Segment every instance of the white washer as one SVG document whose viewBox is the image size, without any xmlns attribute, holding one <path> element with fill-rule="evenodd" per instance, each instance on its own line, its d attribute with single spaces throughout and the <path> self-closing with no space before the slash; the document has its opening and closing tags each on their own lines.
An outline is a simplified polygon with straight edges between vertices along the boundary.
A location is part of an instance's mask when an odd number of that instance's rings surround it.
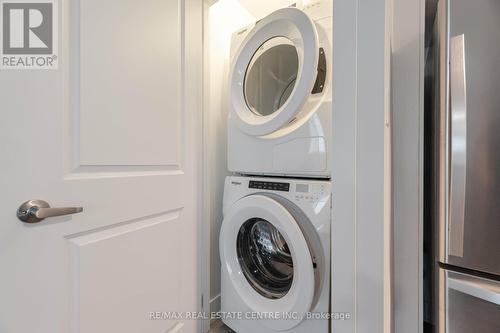
<svg viewBox="0 0 500 333">
<path fill-rule="evenodd" d="M 311 319 L 313 314 L 329 314 L 330 261 L 331 182 L 326 181 L 295 180 L 272 178 L 228 177 L 225 182 L 224 203 L 224 219 L 221 229 L 219 245 L 221 264 L 221 308 L 224 323 L 237 332 L 242 333 L 270 333 L 284 331 L 291 333 L 310 332 L 327 333 L 329 324 L 328 319 Z"/>
<path fill-rule="evenodd" d="M 332 94 L 331 90 L 332 42 L 332 0 L 321 0 L 310 4 L 302 9 L 290 7 L 277 10 L 252 26 L 232 34 L 231 63 L 229 75 L 228 163 L 228 169 L 233 172 L 250 175 L 269 175 L 330 178 L 331 173 L 329 151 L 332 134 Z"/>
</svg>

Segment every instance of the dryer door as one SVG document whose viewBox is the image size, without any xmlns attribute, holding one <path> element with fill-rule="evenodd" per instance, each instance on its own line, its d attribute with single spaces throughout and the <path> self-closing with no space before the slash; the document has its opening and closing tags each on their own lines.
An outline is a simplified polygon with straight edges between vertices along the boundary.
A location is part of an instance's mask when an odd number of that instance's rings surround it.
<svg viewBox="0 0 500 333">
<path fill-rule="evenodd" d="M 313 261 L 307 242 L 297 222 L 284 206 L 271 198 L 260 195 L 252 195 L 241 199 L 234 204 L 226 215 L 221 229 L 220 240 L 220 253 L 223 269 L 228 275 L 233 287 L 243 302 L 255 313 L 273 315 L 273 318 L 259 318 L 262 324 L 274 330 L 287 330 L 297 325 L 302 321 L 304 316 L 311 308 L 315 292 L 315 283 Z"/>
<path fill-rule="evenodd" d="M 230 105 L 231 115 L 241 130 L 250 135 L 260 136 L 269 134 L 294 121 L 294 117 L 305 104 L 313 89 L 318 73 L 318 61 L 319 55 L 318 36 L 314 22 L 301 10 L 294 8 L 285 8 L 276 11 L 257 23 L 253 29 L 245 38 L 235 56 L 231 66 L 230 83 Z"/>
</svg>

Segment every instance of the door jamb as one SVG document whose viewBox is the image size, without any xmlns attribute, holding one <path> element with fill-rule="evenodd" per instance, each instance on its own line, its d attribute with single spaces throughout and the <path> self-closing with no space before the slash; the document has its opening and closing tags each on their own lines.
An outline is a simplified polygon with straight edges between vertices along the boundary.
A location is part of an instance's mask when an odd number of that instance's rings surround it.
<svg viewBox="0 0 500 333">
<path fill-rule="evenodd" d="M 210 328 L 210 299 L 211 295 L 210 291 L 211 279 L 210 269 L 211 255 L 211 208 L 212 196 L 209 179 L 210 169 L 210 147 L 209 126 L 207 114 L 209 107 L 210 76 L 209 69 L 207 62 L 209 58 L 208 37 L 208 22 L 209 8 L 218 0 L 203 0 L 202 9 L 202 43 L 203 47 L 202 72 L 202 109 L 201 124 L 202 152 L 201 150 L 202 161 L 200 169 L 201 178 L 199 182 L 200 188 L 200 202 L 199 206 L 200 216 L 199 220 L 201 224 L 199 230 L 199 275 L 200 301 L 201 311 L 205 316 L 199 322 L 199 331 L 203 333 L 208 332 Z"/>
</svg>

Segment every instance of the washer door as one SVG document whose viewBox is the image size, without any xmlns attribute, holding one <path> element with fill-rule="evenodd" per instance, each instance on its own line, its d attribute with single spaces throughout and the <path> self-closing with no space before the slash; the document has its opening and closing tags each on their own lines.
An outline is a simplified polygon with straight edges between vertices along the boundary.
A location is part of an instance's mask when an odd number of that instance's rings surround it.
<svg viewBox="0 0 500 333">
<path fill-rule="evenodd" d="M 315 283 L 313 261 L 307 242 L 297 222 L 284 206 L 271 198 L 261 195 L 251 195 L 241 199 L 234 204 L 226 215 L 222 225 L 220 237 L 220 250 L 221 262 L 234 288 L 243 302 L 255 313 L 274 315 L 274 318 L 258 318 L 262 324 L 274 330 L 287 330 L 296 326 L 301 322 L 306 312 L 310 311 L 314 297 L 315 290 Z"/>
<path fill-rule="evenodd" d="M 318 37 L 314 22 L 301 10 L 294 8 L 285 8 L 276 11 L 257 23 L 251 32 L 246 37 L 236 55 L 231 66 L 230 85 L 230 109 L 235 121 L 240 129 L 249 135 L 260 136 L 269 134 L 292 122 L 295 116 L 305 104 L 313 89 L 316 80 L 319 54 Z"/>
</svg>

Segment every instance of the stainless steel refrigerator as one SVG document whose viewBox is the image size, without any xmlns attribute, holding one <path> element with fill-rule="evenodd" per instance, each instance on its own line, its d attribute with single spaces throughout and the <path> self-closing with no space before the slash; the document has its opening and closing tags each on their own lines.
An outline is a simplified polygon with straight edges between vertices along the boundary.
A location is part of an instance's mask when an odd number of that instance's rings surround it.
<svg viewBox="0 0 500 333">
<path fill-rule="evenodd" d="M 437 332 L 442 333 L 500 333 L 500 0 L 439 0 L 435 32 L 436 96 L 435 102 L 436 118 L 434 154 L 436 234 L 436 286 Z"/>
</svg>

